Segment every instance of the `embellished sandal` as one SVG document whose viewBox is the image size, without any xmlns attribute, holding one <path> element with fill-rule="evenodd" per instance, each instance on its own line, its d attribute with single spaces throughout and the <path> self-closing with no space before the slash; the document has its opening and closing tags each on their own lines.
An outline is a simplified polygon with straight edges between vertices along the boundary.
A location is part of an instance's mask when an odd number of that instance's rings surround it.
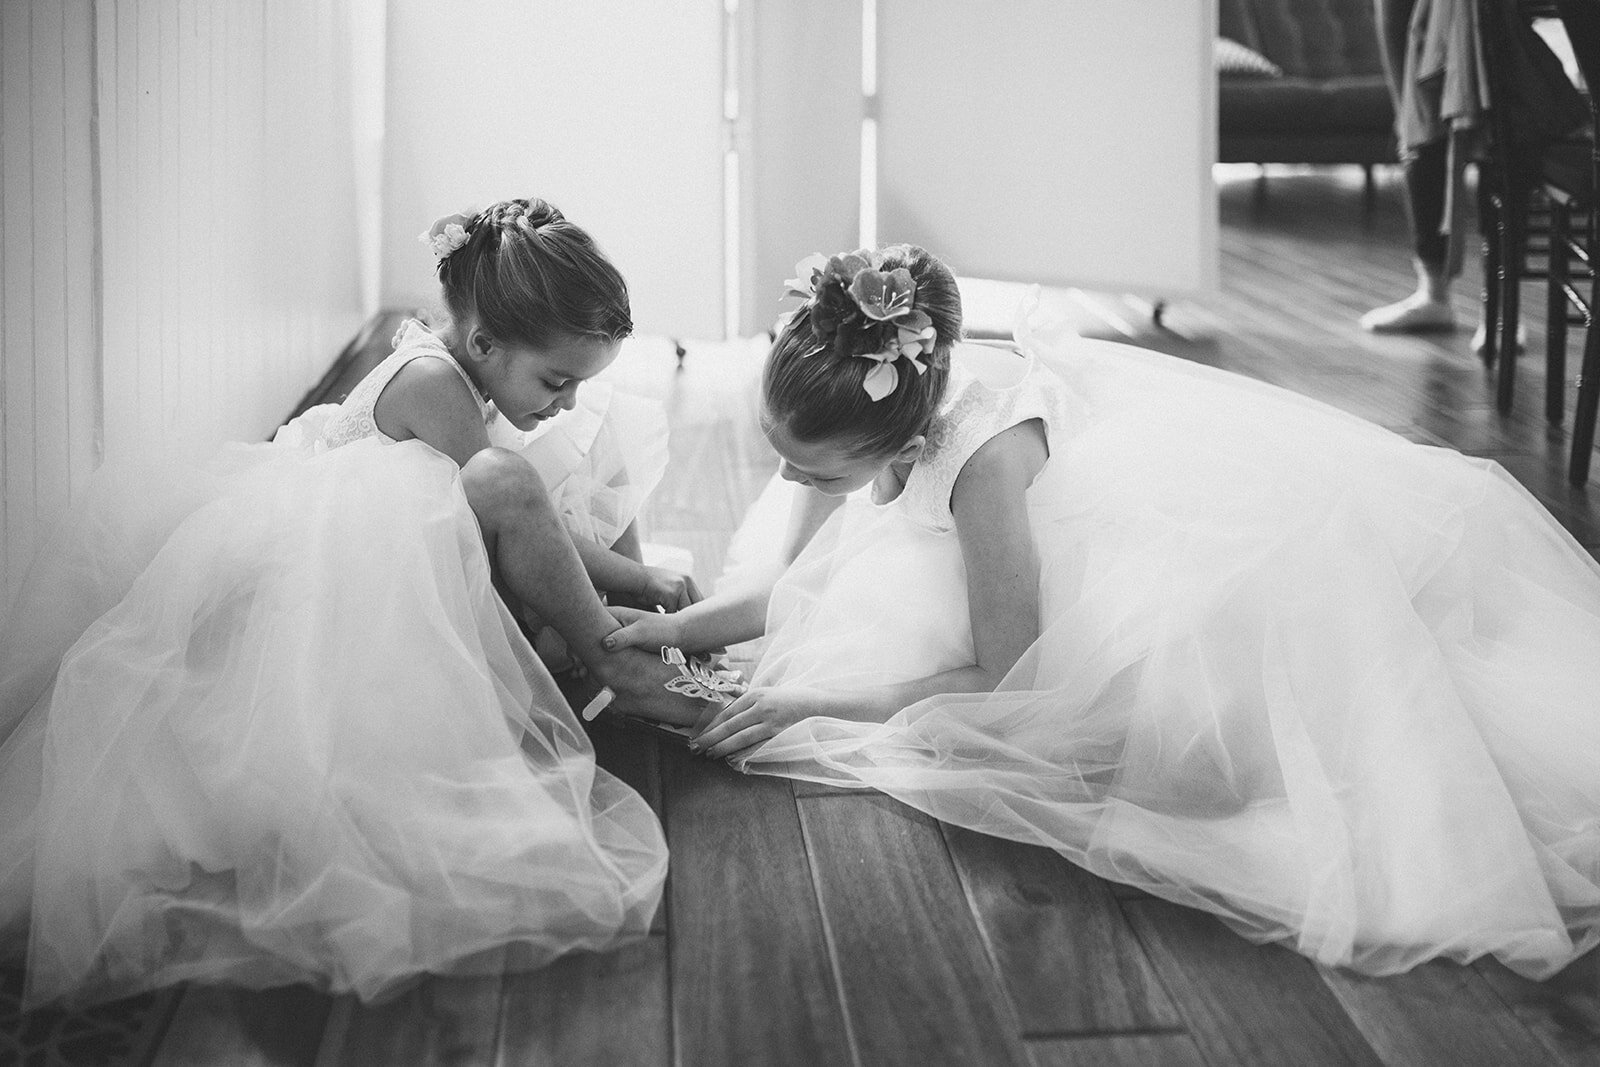
<svg viewBox="0 0 1600 1067">
<path fill-rule="evenodd" d="M 725 706 L 733 702 L 750 687 L 739 672 L 718 663 L 709 656 L 686 656 L 679 647 L 663 646 L 660 652 L 663 663 L 678 667 L 679 675 L 663 683 L 665 688 L 678 694 Z M 626 725 L 642 729 L 679 744 L 685 744 L 695 735 L 692 728 L 622 713 L 613 714 Z M 585 705 L 580 714 L 583 721 L 592 721 L 611 704 L 616 696 L 608 685 Z"/>
</svg>

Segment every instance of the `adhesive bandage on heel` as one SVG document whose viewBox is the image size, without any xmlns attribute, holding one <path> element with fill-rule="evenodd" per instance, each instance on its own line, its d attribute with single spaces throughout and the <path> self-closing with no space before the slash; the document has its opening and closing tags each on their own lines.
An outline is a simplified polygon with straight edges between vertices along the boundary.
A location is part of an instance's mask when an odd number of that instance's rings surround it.
<svg viewBox="0 0 1600 1067">
<path fill-rule="evenodd" d="M 581 718 L 585 721 L 592 721 L 607 707 L 611 704 L 615 697 L 615 692 L 607 685 L 601 689 L 584 707 L 581 712 Z"/>
</svg>

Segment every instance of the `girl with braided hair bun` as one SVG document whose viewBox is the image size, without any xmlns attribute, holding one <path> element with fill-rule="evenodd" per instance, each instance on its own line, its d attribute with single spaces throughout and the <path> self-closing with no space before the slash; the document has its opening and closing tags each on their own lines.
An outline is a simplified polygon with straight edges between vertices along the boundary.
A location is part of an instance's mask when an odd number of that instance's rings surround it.
<svg viewBox="0 0 1600 1067">
<path fill-rule="evenodd" d="M 444 218 L 422 237 L 437 257 L 449 322 L 436 332 L 408 321 L 388 356 L 339 405 L 313 409 L 266 444 L 230 444 L 201 467 L 103 471 L 65 528 L 45 546 L 0 631 L 0 927 L 6 946 L 26 946 L 27 1001 L 104 999 L 187 979 L 261 987 L 300 981 L 370 999 L 421 973 L 502 969 L 506 945 L 530 963 L 645 936 L 659 900 L 668 858 L 659 824 L 640 796 L 595 765 L 588 737 L 496 589 L 537 614 L 628 714 L 691 724 L 706 704 L 663 688 L 678 672 L 652 652 L 602 649 L 601 638 L 615 627 L 580 557 L 551 493 L 527 458 L 490 443 L 496 422 L 524 435 L 572 410 L 580 387 L 610 364 L 631 327 L 625 282 L 586 233 L 541 201 L 507 201 L 479 214 Z M 593 554 L 598 569 L 639 566 Z"/>
<path fill-rule="evenodd" d="M 760 424 L 782 462 L 737 535 L 729 557 L 742 559 L 712 596 L 670 617 L 629 613 L 609 642 L 705 649 L 756 638 L 750 690 L 701 716 L 692 745 L 747 771 L 881 790 L 950 824 L 1050 847 L 1099 875 L 1218 915 L 1251 940 L 1281 942 L 1325 964 L 1390 974 L 1434 957 L 1496 956 L 1518 973 L 1544 979 L 1600 942 L 1600 566 L 1496 463 L 1412 442 L 1338 410 L 1259 382 L 1143 349 L 1056 332 L 1025 307 L 1012 346 L 961 341 L 958 295 L 948 271 L 919 249 L 900 247 L 807 260 L 790 287 L 804 302 L 779 330 L 761 378 Z"/>
<path fill-rule="evenodd" d="M 698 589 L 687 575 L 642 562 L 636 526 L 637 514 L 665 470 L 667 427 L 660 406 L 619 391 L 604 381 L 584 381 L 582 390 L 571 380 L 552 412 L 531 425 L 492 415 L 487 428 L 491 444 L 521 454 L 541 476 L 595 586 L 615 603 L 672 611 L 700 599 Z M 626 284 L 585 231 L 569 221 L 552 205 L 538 199 L 505 201 L 491 207 L 468 233 L 461 249 L 438 260 L 445 324 L 438 333 L 449 338 L 461 323 L 474 322 L 489 335 L 542 350 L 559 334 L 620 338 L 631 332 Z M 516 606 L 543 657 L 556 669 L 573 663 L 558 634 L 525 605 Z M 431 243 L 457 216 L 450 216 L 422 236 Z"/>
</svg>

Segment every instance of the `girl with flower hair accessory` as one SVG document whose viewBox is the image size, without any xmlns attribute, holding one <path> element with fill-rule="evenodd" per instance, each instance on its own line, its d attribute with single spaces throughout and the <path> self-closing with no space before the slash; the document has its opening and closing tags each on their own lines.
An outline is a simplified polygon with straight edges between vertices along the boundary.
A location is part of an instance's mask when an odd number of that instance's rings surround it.
<svg viewBox="0 0 1600 1067">
<path fill-rule="evenodd" d="M 614 603 L 673 611 L 701 598 L 689 575 L 643 562 L 635 521 L 646 497 L 664 472 L 667 452 L 665 415 L 658 405 L 620 392 L 604 381 L 587 381 L 581 393 L 574 381 L 556 410 L 530 425 L 492 413 L 487 427 L 491 445 L 521 454 L 543 478 L 594 585 Z M 445 335 L 467 314 L 468 293 L 485 291 L 482 257 L 473 257 L 472 235 L 493 232 L 476 224 L 492 213 L 500 227 L 511 226 L 531 239 L 508 249 L 541 249 L 552 263 L 567 264 L 589 291 L 601 293 L 614 284 L 606 275 L 610 268 L 584 233 L 543 202 L 508 201 L 485 213 L 466 211 L 442 217 L 418 237 L 435 254 L 443 292 Z M 539 274 L 531 269 L 511 284 L 534 286 L 525 296 L 553 309 L 528 326 L 518 309 L 503 307 L 507 293 L 486 298 L 485 318 L 498 333 L 539 345 L 561 314 L 570 317 L 573 329 L 584 329 L 583 309 L 558 294 L 539 291 Z M 526 605 L 516 605 L 538 649 L 554 670 L 575 665 L 558 634 Z M 502 276 L 511 278 L 517 262 L 509 258 Z M 397 338 L 397 345 L 413 325 L 406 324 Z"/>
<path fill-rule="evenodd" d="M 1435 957 L 1495 956 L 1520 974 L 1544 979 L 1600 942 L 1600 566 L 1496 463 L 1414 444 L 1360 419 L 1269 385 L 1127 345 L 1079 338 L 1022 309 L 1013 346 L 993 348 L 959 340 L 959 300 L 949 273 L 919 249 L 900 247 L 807 261 L 790 287 L 804 302 L 779 331 L 761 379 L 761 423 L 782 464 L 735 538 L 734 566 L 713 596 L 669 618 L 626 613 L 611 642 L 703 649 L 755 638 L 750 689 L 702 716 L 694 745 L 745 770 L 883 791 L 948 823 L 1050 847 L 1097 874 L 1215 914 L 1250 940 L 1281 942 L 1321 962 L 1383 975 Z M 934 341 L 925 361 L 892 349 L 910 312 L 928 314 Z M 889 393 L 867 383 L 885 362 L 897 370 Z"/>
<path fill-rule="evenodd" d="M 601 637 L 615 628 L 547 489 L 526 458 L 490 443 L 496 420 L 525 433 L 573 408 L 578 388 L 613 361 L 631 326 L 625 282 L 585 232 L 541 200 L 513 200 L 438 226 L 434 250 L 450 321 L 436 332 L 409 321 L 388 356 L 337 406 L 314 409 L 267 444 L 227 445 L 203 467 L 103 472 L 67 528 L 40 554 L 0 634 L 0 927 L 27 948 L 27 1001 L 104 999 L 191 978 L 258 987 L 301 982 L 370 999 L 419 974 L 501 970 L 507 945 L 530 963 L 645 936 L 660 898 L 667 858 L 661 828 L 642 797 L 601 769 L 573 711 L 496 590 L 537 612 L 627 714 L 691 724 L 707 704 L 664 688 L 681 673 L 653 652 L 602 649 Z"/>
</svg>

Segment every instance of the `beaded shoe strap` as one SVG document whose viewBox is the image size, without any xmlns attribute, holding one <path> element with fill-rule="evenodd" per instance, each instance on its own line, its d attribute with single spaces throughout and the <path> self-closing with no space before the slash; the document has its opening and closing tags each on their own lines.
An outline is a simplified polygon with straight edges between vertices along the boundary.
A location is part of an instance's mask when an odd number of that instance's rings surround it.
<svg viewBox="0 0 1600 1067">
<path fill-rule="evenodd" d="M 663 683 L 665 688 L 674 693 L 723 705 L 731 703 L 748 689 L 748 684 L 738 671 L 717 664 L 708 656 L 686 656 L 680 648 L 663 646 L 660 653 L 663 663 L 677 667 L 679 674 Z M 605 687 L 582 709 L 581 716 L 585 721 L 593 721 L 614 699 L 616 693 L 609 687 Z"/>
</svg>

